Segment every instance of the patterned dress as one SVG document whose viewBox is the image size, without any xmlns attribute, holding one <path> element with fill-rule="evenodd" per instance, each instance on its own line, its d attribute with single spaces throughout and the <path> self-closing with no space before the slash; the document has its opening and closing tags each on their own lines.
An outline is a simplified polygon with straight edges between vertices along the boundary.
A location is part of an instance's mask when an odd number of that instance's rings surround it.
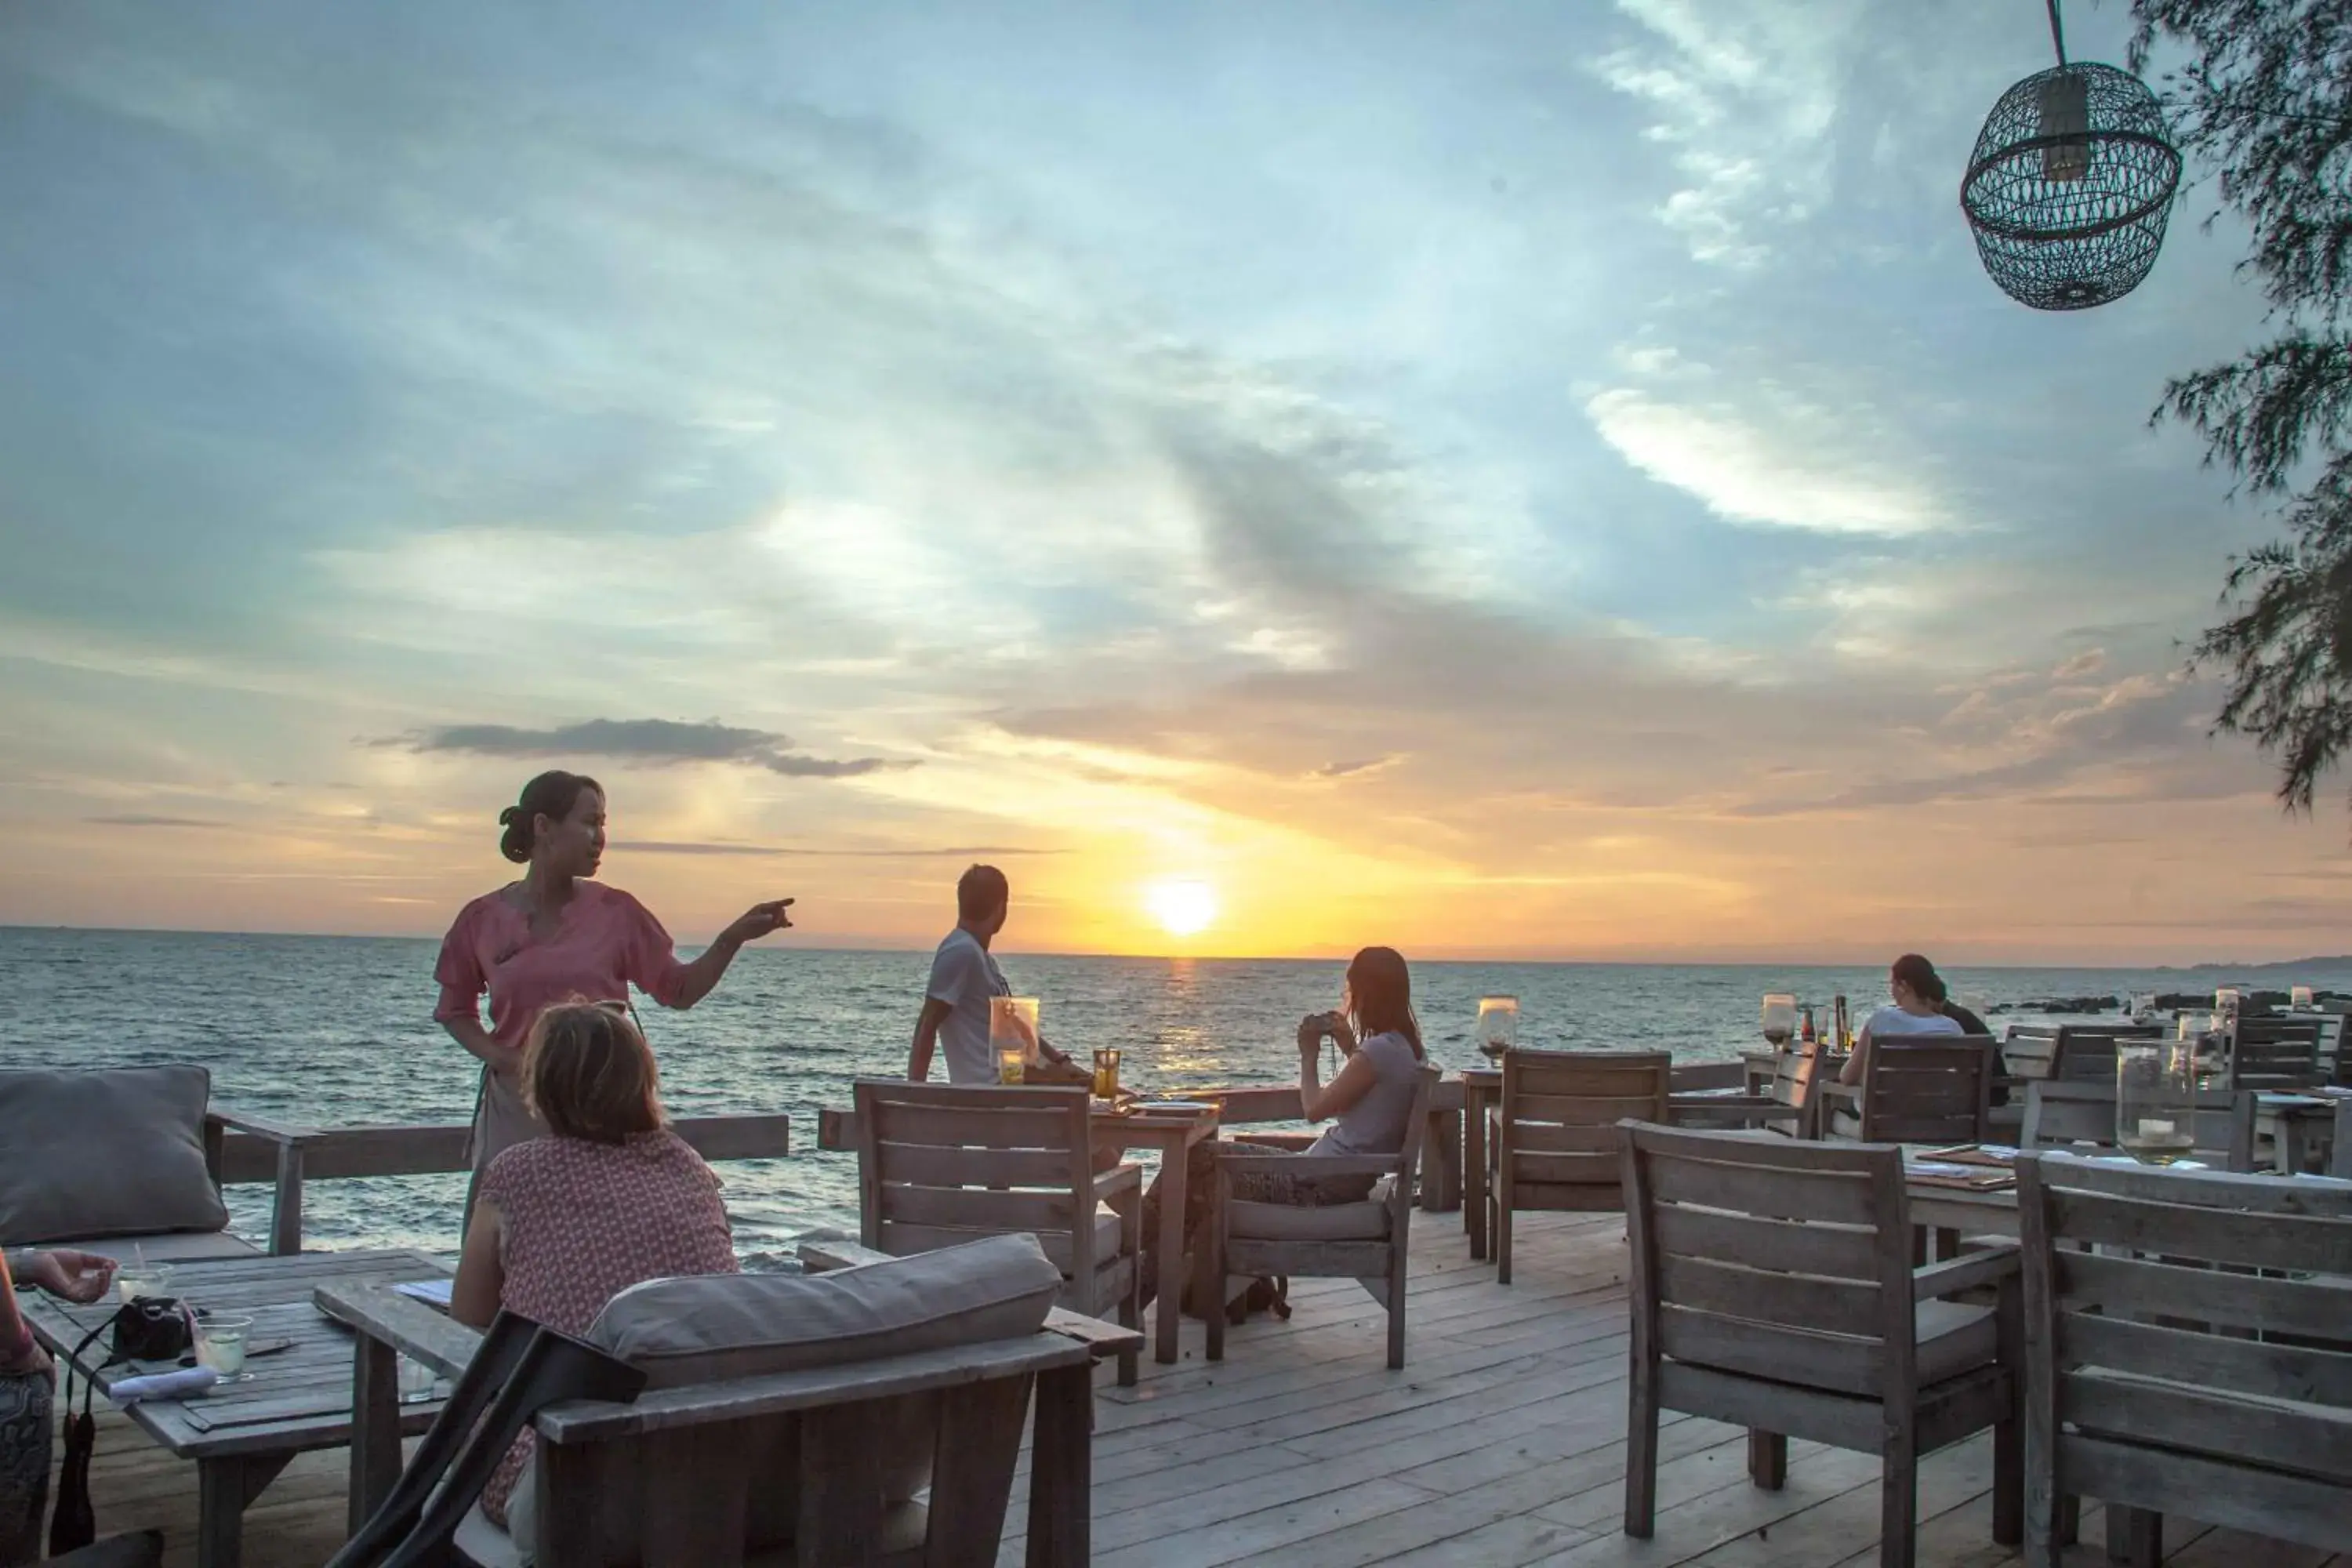
<svg viewBox="0 0 2352 1568">
<path fill-rule="evenodd" d="M 0 1375 L 0 1564 L 29 1563 L 40 1557 L 40 1534 L 50 1481 L 54 1385 L 50 1373 Z"/>
<path fill-rule="evenodd" d="M 718 1177 L 685 1141 L 665 1129 L 612 1145 L 568 1137 L 547 1137 L 515 1145 L 499 1154 L 485 1174 L 479 1198 L 498 1210 L 501 1222 L 502 1308 L 574 1337 L 583 1335 L 606 1302 L 624 1289 L 648 1279 L 738 1271 Z M 504 1526 L 507 1504 L 530 1459 L 536 1435 L 526 1428 L 485 1489 L 482 1506 L 490 1518 Z"/>
</svg>

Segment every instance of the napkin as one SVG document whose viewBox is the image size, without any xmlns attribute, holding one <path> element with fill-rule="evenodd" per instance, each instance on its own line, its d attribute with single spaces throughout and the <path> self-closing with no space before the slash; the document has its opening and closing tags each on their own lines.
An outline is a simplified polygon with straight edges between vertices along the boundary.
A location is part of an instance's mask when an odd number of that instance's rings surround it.
<svg viewBox="0 0 2352 1568">
<path fill-rule="evenodd" d="M 174 1400 L 210 1390 L 219 1380 L 218 1373 L 210 1367 L 200 1367 L 117 1380 L 109 1390 L 109 1397 L 117 1408 L 125 1408 L 142 1400 Z"/>
</svg>

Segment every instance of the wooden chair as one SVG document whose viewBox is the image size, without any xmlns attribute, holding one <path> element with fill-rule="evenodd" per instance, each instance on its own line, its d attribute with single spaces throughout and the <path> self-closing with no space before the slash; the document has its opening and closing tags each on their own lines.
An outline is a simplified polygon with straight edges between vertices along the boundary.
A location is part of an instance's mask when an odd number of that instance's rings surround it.
<svg viewBox="0 0 2352 1568">
<path fill-rule="evenodd" d="M 1624 1532 L 1643 1539 L 1654 1533 L 1659 1412 L 1665 1407 L 1749 1427 L 1750 1478 L 1774 1490 L 1783 1483 L 1789 1435 L 1883 1457 L 1881 1564 L 1911 1568 L 1919 1458 L 1990 1426 L 1995 1428 L 1994 1540 L 2016 1542 L 2021 1516 L 2015 1386 L 2018 1363 L 2017 1252 L 2005 1245 L 1915 1270 L 1900 1150 L 1769 1141 L 1742 1134 L 1683 1131 L 1627 1122 L 1622 1150 L 1632 1245 L 1631 1391 Z M 1996 1307 L 1960 1305 L 1948 1298 L 1990 1288 L 1999 1292 Z"/>
<path fill-rule="evenodd" d="M 1223 1281 L 1234 1275 L 1357 1279 L 1385 1310 L 1388 1317 L 1388 1365 L 1392 1371 L 1404 1366 L 1410 1225 L 1420 1155 L 1438 1069 L 1421 1069 L 1402 1149 L 1394 1155 L 1341 1156 L 1254 1152 L 1248 1142 L 1215 1142 L 1198 1150 L 1215 1163 L 1214 1191 L 1204 1246 L 1195 1262 L 1206 1314 L 1206 1352 L 1212 1362 L 1223 1360 L 1225 1331 Z M 1371 1176 L 1377 1182 L 1370 1197 L 1360 1203 L 1307 1206 L 1240 1200 L 1234 1195 L 1234 1180 L 1245 1172 L 1302 1178 Z"/>
<path fill-rule="evenodd" d="M 2117 1149 L 2116 1091 L 2112 1081 L 2107 1084 L 2039 1082 L 2029 1085 L 2021 1149 L 2037 1152 L 2090 1145 L 2104 1152 Z M 2196 1090 L 2193 1158 L 2232 1173 L 2253 1170 L 2256 1099 L 2251 1091 Z"/>
<path fill-rule="evenodd" d="M 1822 1136 L 1869 1142 L 1953 1144 L 1987 1139 L 1995 1047 L 1990 1036 L 1899 1036 L 1874 1041 L 1864 1058 L 1863 1080 L 1857 1085 L 1822 1084 Z"/>
<path fill-rule="evenodd" d="M 1086 1316 L 1116 1316 L 1129 1329 L 1139 1324 L 1141 1179 L 1139 1166 L 1126 1163 L 1098 1175 L 1093 1173 L 1088 1091 L 1082 1089 L 917 1084 L 897 1079 L 859 1079 L 855 1083 L 862 1245 L 892 1256 L 906 1256 L 1000 1233 L 1032 1233 L 1066 1279 L 1061 1306 Z M 1137 1381 L 1137 1352 L 1121 1352 L 1118 1381 L 1129 1387 Z"/>
<path fill-rule="evenodd" d="M 2319 1058 L 2320 1024 L 2316 1019 L 2240 1018 L 2233 1030 L 2229 1057 L 2230 1087 L 2261 1092 L 2283 1092 L 2310 1089 L 2326 1083 L 2328 1075 Z"/>
<path fill-rule="evenodd" d="M 2351 1291 L 2338 1271 L 2352 1256 L 2352 1193 L 2318 1183 L 2098 1165 L 2053 1154 L 2019 1159 L 2027 1349 L 2024 1409 L 2027 1564 L 2056 1568 L 2063 1496 L 2094 1496 L 2107 1503 L 2110 1544 L 2151 1565 L 2161 1557 L 2161 1515 L 2168 1511 L 2326 1551 L 2352 1548 L 2352 1362 L 2341 1347 Z M 2284 1336 L 2333 1336 L 2335 1349 Z"/>
<path fill-rule="evenodd" d="M 2336 1108 L 2329 1169 L 2330 1174 L 2339 1179 L 2352 1180 L 2352 1099 L 2339 1100 Z"/>
<path fill-rule="evenodd" d="M 1488 1184 L 1497 1283 L 1508 1285 L 1511 1279 L 1514 1211 L 1573 1212 L 1621 1211 L 1625 1207 L 1617 1123 L 1624 1119 L 1668 1123 L 1670 1056 L 1665 1053 L 1573 1053 L 1512 1049 L 1503 1054 L 1502 1088 L 1490 1149 L 1495 1172 Z"/>
<path fill-rule="evenodd" d="M 1706 1128 L 1766 1128 L 1790 1137 L 1811 1139 L 1819 1137 L 1817 1079 L 1824 1065 L 1818 1042 L 1775 1054 L 1772 1078 L 1762 1094 L 1712 1095 L 1701 1101 L 1683 1096 L 1673 1104 L 1671 1120 L 1675 1125 Z"/>
<path fill-rule="evenodd" d="M 2012 1025 L 2000 1048 L 2006 1077 L 2013 1080 L 2114 1081 L 2116 1042 L 2120 1039 L 2155 1038 L 2161 1033 L 2158 1025 L 2116 1022 L 2093 1024 Z"/>
</svg>

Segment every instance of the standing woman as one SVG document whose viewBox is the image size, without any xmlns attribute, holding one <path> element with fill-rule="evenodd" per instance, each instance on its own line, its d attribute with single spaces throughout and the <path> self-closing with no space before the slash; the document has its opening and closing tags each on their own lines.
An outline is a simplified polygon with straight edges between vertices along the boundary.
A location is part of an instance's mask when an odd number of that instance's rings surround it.
<svg viewBox="0 0 2352 1568">
<path fill-rule="evenodd" d="M 667 1008 L 689 1008 L 714 988 L 743 944 L 789 927 L 790 898 L 753 905 L 692 962 L 680 962 L 663 926 L 631 894 L 593 881 L 605 844 L 606 804 L 601 786 L 590 777 L 552 770 L 529 781 L 516 804 L 500 813 L 502 855 L 530 868 L 520 879 L 466 904 L 445 940 L 435 973 L 441 991 L 434 1018 L 485 1068 L 470 1150 L 475 1183 L 498 1152 L 546 1131 L 520 1092 L 522 1046 L 537 1016 L 551 1004 L 575 999 L 625 1005 L 631 983 Z M 488 993 L 490 1026 L 484 1028 L 478 1005 Z"/>
</svg>

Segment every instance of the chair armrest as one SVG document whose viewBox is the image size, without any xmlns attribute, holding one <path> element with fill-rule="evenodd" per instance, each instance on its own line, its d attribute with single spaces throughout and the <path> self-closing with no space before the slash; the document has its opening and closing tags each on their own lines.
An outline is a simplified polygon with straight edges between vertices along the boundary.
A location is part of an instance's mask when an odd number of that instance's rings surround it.
<svg viewBox="0 0 2352 1568">
<path fill-rule="evenodd" d="M 1046 1314 L 1044 1330 L 1086 1345 L 1097 1361 L 1111 1355 L 1143 1348 L 1147 1338 L 1138 1330 L 1130 1329 L 1056 1307 Z"/>
<path fill-rule="evenodd" d="M 1303 1151 L 1312 1145 L 1318 1136 L 1313 1133 L 1300 1132 L 1291 1133 L 1274 1132 L 1266 1133 L 1238 1134 L 1227 1141 L 1232 1144 Z"/>
<path fill-rule="evenodd" d="M 1848 1084 L 1833 1079 L 1825 1079 L 1815 1082 L 1811 1093 L 1822 1099 L 1835 1099 L 1852 1100 L 1858 1109 L 1862 1087 L 1857 1084 Z"/>
<path fill-rule="evenodd" d="M 805 1272 L 814 1273 L 889 1260 L 894 1256 L 846 1239 L 802 1240 L 795 1250 Z"/>
<path fill-rule="evenodd" d="M 1220 1167 L 1240 1171 L 1288 1173 L 1303 1178 L 1363 1175 L 1378 1176 L 1397 1173 L 1403 1160 L 1402 1154 L 1371 1156 L 1236 1154 L 1222 1148 L 1216 1157 Z"/>
<path fill-rule="evenodd" d="M 2021 1255 L 2016 1243 L 2006 1243 L 1914 1270 L 1914 1301 L 1948 1297 L 1965 1290 L 1992 1284 L 2019 1273 Z"/>
<path fill-rule="evenodd" d="M 207 1122 L 281 1145 L 297 1145 L 326 1136 L 322 1130 L 280 1122 L 257 1115 L 207 1109 L 205 1119 Z"/>
<path fill-rule="evenodd" d="M 1140 1190 L 1142 1171 L 1138 1164 L 1124 1163 L 1095 1177 L 1094 1196 L 1098 1203 L 1123 1191 Z"/>
</svg>

